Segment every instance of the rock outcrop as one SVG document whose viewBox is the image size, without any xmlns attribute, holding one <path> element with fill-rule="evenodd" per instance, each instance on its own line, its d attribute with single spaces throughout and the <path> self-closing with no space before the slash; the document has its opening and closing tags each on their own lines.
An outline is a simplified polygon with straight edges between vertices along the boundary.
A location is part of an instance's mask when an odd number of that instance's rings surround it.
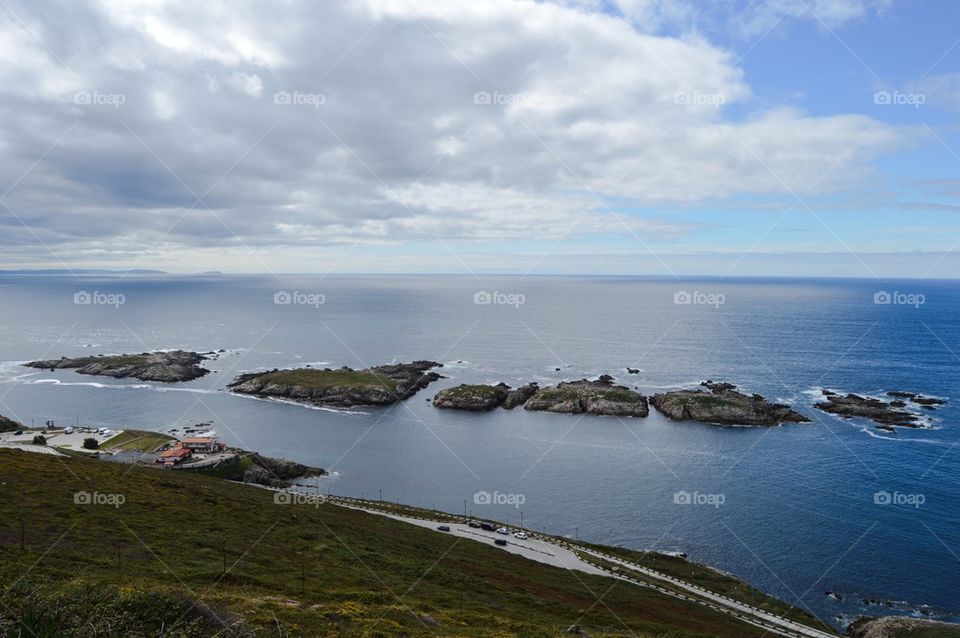
<svg viewBox="0 0 960 638">
<path fill-rule="evenodd" d="M 24 427 L 19 423 L 6 417 L 0 415 L 0 432 L 16 431 L 21 429 Z"/>
<path fill-rule="evenodd" d="M 785 405 L 771 403 L 759 394 L 747 395 L 736 390 L 736 386 L 728 383 L 717 383 L 706 381 L 700 385 L 706 390 L 680 390 L 653 395 L 651 401 L 655 408 L 670 419 L 725 425 L 764 426 L 773 426 L 783 423 L 802 423 L 809 422 L 808 418 Z"/>
<path fill-rule="evenodd" d="M 510 390 L 502 405 L 504 409 L 510 410 L 523 405 L 535 394 L 539 387 L 536 382 L 532 382 L 518 388 Z"/>
<path fill-rule="evenodd" d="M 606 415 L 646 417 L 649 412 L 647 397 L 624 386 L 613 384 L 613 378 L 607 375 L 603 375 L 596 380 L 583 380 L 568 382 L 562 382 L 557 385 L 536 390 L 523 407 L 527 410 L 574 414 L 585 413 L 595 415 Z"/>
<path fill-rule="evenodd" d="M 63 357 L 59 359 L 35 361 L 23 364 L 28 367 L 43 369 L 75 369 L 78 374 L 105 376 L 120 378 L 132 377 L 142 381 L 176 382 L 189 381 L 203 376 L 211 372 L 198 364 L 208 358 L 198 353 L 179 350 L 173 351 L 123 355 L 95 356 L 72 358 Z"/>
<path fill-rule="evenodd" d="M 960 625 L 930 620 L 896 616 L 888 616 L 879 618 L 860 618 L 848 627 L 847 633 L 854 638 L 905 638 L 909 636 L 941 636 L 945 638 L 954 636 L 960 638 Z"/>
<path fill-rule="evenodd" d="M 502 405 L 510 393 L 510 387 L 501 383 L 496 385 L 474 384 L 463 384 L 442 390 L 436 394 L 433 400 L 434 407 L 445 409 L 451 409 L 471 411 L 487 411 L 492 410 Z"/>
<path fill-rule="evenodd" d="M 891 426 L 916 428 L 925 426 L 920 416 L 902 409 L 906 404 L 902 401 L 896 400 L 889 402 L 878 399 L 850 393 L 845 395 L 838 394 L 828 390 L 821 390 L 826 400 L 813 405 L 820 410 L 846 418 L 858 417 L 868 419 L 880 425 L 881 429 L 890 431 Z"/>
<path fill-rule="evenodd" d="M 356 370 L 346 367 L 335 370 L 306 368 L 279 370 L 241 375 L 228 386 L 232 392 L 270 398 L 277 398 L 315 405 L 336 407 L 381 406 L 393 404 L 408 398 L 442 376 L 430 370 L 443 364 L 431 361 L 416 361 L 411 363 L 391 364 Z"/>
</svg>

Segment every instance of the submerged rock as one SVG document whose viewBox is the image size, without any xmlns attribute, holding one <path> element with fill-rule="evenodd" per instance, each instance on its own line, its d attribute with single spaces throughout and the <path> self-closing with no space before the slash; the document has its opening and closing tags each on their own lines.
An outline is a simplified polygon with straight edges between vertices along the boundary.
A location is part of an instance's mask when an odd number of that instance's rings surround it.
<svg viewBox="0 0 960 638">
<path fill-rule="evenodd" d="M 336 370 L 307 368 L 279 370 L 241 375 L 227 386 L 233 392 L 271 398 L 281 398 L 314 405 L 341 407 L 390 405 L 408 398 L 442 376 L 428 370 L 443 365 L 432 361 L 415 361 L 411 363 L 383 365 L 360 370 L 344 367 Z"/>
<path fill-rule="evenodd" d="M 647 397 L 624 386 L 614 384 L 611 376 L 603 375 L 595 381 L 585 380 L 562 382 L 555 386 L 539 389 L 526 401 L 524 408 L 527 410 L 574 414 L 584 413 L 596 415 L 608 415 L 646 417 L 649 412 Z"/>
<path fill-rule="evenodd" d="M 734 384 L 708 381 L 701 384 L 706 390 L 680 390 L 653 395 L 651 403 L 664 415 L 674 420 L 688 420 L 706 423 L 725 425 L 773 426 L 783 423 L 807 423 L 809 419 L 788 406 L 769 402 L 759 394 L 748 395 L 738 392 Z"/>
<path fill-rule="evenodd" d="M 433 405 L 438 408 L 472 411 L 487 411 L 495 409 L 504 403 L 510 392 L 510 387 L 500 382 L 496 385 L 474 384 L 463 384 L 442 390 L 436 394 L 433 400 Z"/>
<path fill-rule="evenodd" d="M 211 372 L 198 364 L 208 358 L 198 353 L 176 350 L 165 352 L 71 358 L 63 357 L 59 359 L 36 361 L 23 364 L 28 367 L 44 369 L 74 369 L 80 374 L 107 376 L 118 378 L 132 377 L 143 381 L 175 382 L 189 381 L 203 376 Z"/>
</svg>

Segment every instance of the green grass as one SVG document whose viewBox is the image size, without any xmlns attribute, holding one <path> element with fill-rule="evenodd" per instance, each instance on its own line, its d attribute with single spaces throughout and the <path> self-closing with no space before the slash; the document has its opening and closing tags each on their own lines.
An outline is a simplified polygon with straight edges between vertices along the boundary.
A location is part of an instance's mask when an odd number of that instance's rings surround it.
<svg viewBox="0 0 960 638">
<path fill-rule="evenodd" d="M 302 368 L 301 369 L 285 370 L 267 373 L 258 377 L 264 380 L 283 385 L 293 385 L 309 389 L 321 389 L 337 387 L 381 387 L 392 392 L 396 390 L 397 384 L 395 380 L 368 371 L 338 370 L 321 370 Z"/>
<path fill-rule="evenodd" d="M 484 384 L 463 384 L 442 391 L 445 396 L 457 399 L 462 399 L 470 397 L 479 396 L 492 399 L 506 392 L 507 390 L 490 385 Z"/>
<path fill-rule="evenodd" d="M 5 486 L 0 511 L 0 636 L 27 615 L 32 626 L 42 626 L 54 613 L 64 636 L 157 636 L 164 636 L 243 635 L 242 629 L 264 636 L 556 636 L 575 622 L 592 635 L 673 638 L 759 638 L 765 632 L 712 610 L 621 582 L 558 569 L 513 556 L 490 545 L 457 538 L 378 516 L 331 505 L 275 505 L 273 492 L 192 473 L 0 450 L 0 482 Z M 76 491 L 124 495 L 122 506 L 74 503 Z M 233 628 L 225 632 L 220 620 Z"/>
<path fill-rule="evenodd" d="M 91 364 L 97 363 L 109 368 L 119 368 L 131 366 L 143 366 L 147 364 L 149 359 L 148 355 L 140 354 L 136 355 L 95 356 L 74 359 L 74 367 L 82 367 Z"/>
<path fill-rule="evenodd" d="M 107 450 L 115 449 L 126 450 L 133 450 L 151 453 L 175 439 L 174 438 L 160 433 L 135 430 L 126 430 L 100 444 L 100 449 Z"/>
</svg>

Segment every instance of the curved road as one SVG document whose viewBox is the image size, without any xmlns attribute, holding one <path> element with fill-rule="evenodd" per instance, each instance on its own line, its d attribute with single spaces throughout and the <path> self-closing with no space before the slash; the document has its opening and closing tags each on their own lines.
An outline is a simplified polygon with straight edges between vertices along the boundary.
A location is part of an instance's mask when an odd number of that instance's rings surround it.
<svg viewBox="0 0 960 638">
<path fill-rule="evenodd" d="M 640 586 L 654 589 L 663 594 L 705 606 L 781 636 L 793 638 L 836 638 L 837 634 L 826 632 L 763 610 L 740 601 L 735 600 L 665 574 L 608 554 L 573 545 L 531 532 L 528 539 L 522 540 L 471 527 L 465 524 L 396 514 L 372 508 L 355 499 L 331 496 L 326 499 L 332 504 L 359 510 L 434 530 L 440 525 L 450 526 L 450 535 L 491 544 L 497 539 L 507 539 L 507 545 L 494 547 L 541 563 L 591 574 L 611 577 Z M 580 557 L 577 552 L 599 559 L 607 563 L 642 574 L 653 582 L 644 582 L 624 574 L 603 569 Z"/>
</svg>

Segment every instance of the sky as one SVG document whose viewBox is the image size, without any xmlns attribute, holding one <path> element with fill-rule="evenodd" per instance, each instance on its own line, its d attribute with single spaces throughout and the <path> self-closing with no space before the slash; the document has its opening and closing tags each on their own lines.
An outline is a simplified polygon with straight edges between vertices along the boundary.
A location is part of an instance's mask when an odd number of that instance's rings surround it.
<svg viewBox="0 0 960 638">
<path fill-rule="evenodd" d="M 0 269 L 61 268 L 161 269 L 172 272 L 489 273 L 956 278 L 960 274 L 960 4 L 952 0 L 490 0 L 192 1 L 170 0 L 2 0 L 0 18 Z"/>
</svg>

